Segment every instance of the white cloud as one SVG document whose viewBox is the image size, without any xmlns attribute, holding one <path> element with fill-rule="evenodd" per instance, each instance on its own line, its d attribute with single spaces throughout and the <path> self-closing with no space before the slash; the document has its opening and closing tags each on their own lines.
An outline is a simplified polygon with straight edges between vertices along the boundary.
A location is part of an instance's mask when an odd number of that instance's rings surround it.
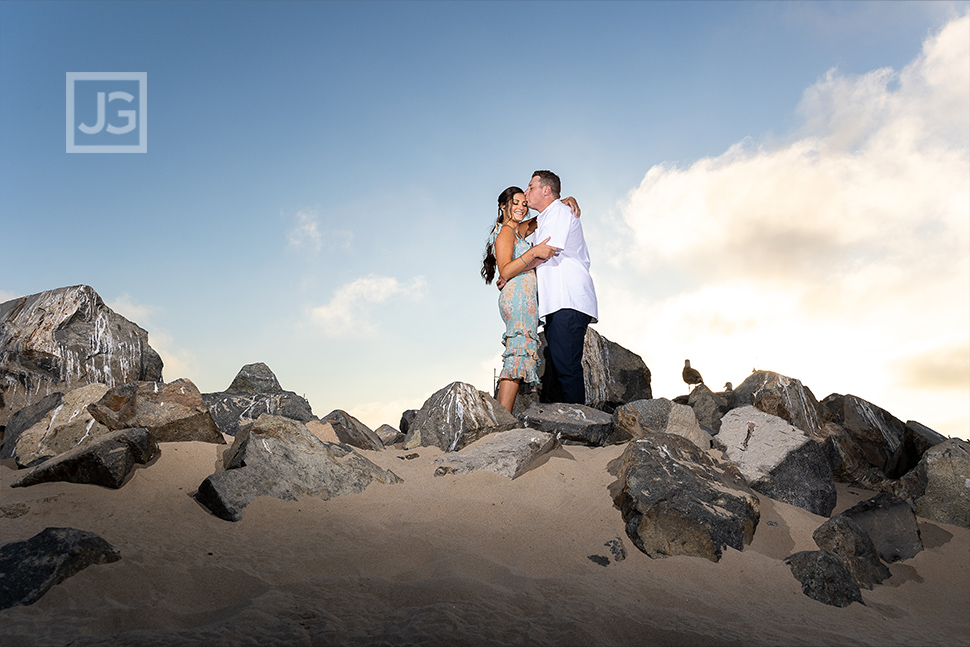
<svg viewBox="0 0 970 647">
<path fill-rule="evenodd" d="M 416 277 L 406 284 L 393 277 L 387 277 L 372 274 L 355 280 L 337 289 L 329 304 L 311 309 L 311 320 L 323 329 L 327 335 L 335 338 L 350 337 L 366 337 L 375 334 L 378 328 L 373 316 L 375 306 L 397 297 L 422 298 L 426 283 L 423 276 Z"/>
<path fill-rule="evenodd" d="M 306 249 L 314 253 L 321 251 L 325 246 L 332 249 L 342 248 L 346 249 L 350 248 L 353 238 L 353 232 L 348 230 L 321 230 L 319 213 L 314 209 L 302 209 L 295 216 L 293 225 L 287 235 L 289 246 L 296 249 Z"/>
<path fill-rule="evenodd" d="M 805 93 L 799 110 L 805 124 L 785 145 L 759 146 L 746 139 L 716 158 L 703 159 L 684 169 L 665 164 L 653 167 L 620 208 L 615 246 L 597 277 L 604 333 L 643 352 L 654 373 L 655 394 L 670 397 L 687 391 L 678 374 L 689 356 L 713 387 L 742 380 L 752 366 L 786 373 L 823 392 L 854 392 L 904 418 L 915 418 L 948 434 L 970 435 L 970 316 L 970 15 L 965 14 L 928 39 L 921 54 L 898 74 L 887 67 L 856 77 L 831 70 Z M 944 369 L 947 380 L 926 379 Z"/>
</svg>

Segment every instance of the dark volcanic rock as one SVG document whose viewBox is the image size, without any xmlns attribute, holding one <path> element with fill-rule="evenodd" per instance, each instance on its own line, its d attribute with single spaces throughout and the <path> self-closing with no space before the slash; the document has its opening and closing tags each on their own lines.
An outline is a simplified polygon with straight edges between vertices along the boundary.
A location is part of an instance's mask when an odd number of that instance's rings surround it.
<svg viewBox="0 0 970 647">
<path fill-rule="evenodd" d="M 0 304 L 0 425 L 6 424 L 15 412 L 55 392 L 65 393 L 83 385 L 96 382 L 114 386 L 138 380 L 162 380 L 162 360 L 149 345 L 147 331 L 109 309 L 90 286 L 78 285 L 22 297 Z"/>
<path fill-rule="evenodd" d="M 790 567 L 793 575 L 802 585 L 803 592 L 809 597 L 825 604 L 844 608 L 853 602 L 863 603 L 860 588 L 843 562 L 840 558 L 824 551 L 803 551 L 789 556 L 785 561 Z"/>
<path fill-rule="evenodd" d="M 557 403 L 535 404 L 518 416 L 525 427 L 554 434 L 561 443 L 600 446 L 606 445 L 613 429 L 613 420 L 610 415 L 602 411 L 581 405 Z"/>
<path fill-rule="evenodd" d="M 137 382 L 110 389 L 99 402 L 89 406 L 88 410 L 97 421 L 112 430 L 136 427 L 147 428 L 159 442 L 199 441 L 225 444 L 225 440 L 216 425 L 198 390 L 191 381 L 182 378 L 167 384 L 152 382 Z"/>
<path fill-rule="evenodd" d="M 121 559 L 120 554 L 106 541 L 94 533 L 68 528 L 47 528 L 30 539 L 9 543 L 0 548 L 0 610 L 19 605 L 30 605 L 37 601 L 52 587 L 91 565 L 110 563 Z"/>
<path fill-rule="evenodd" d="M 115 431 L 99 437 L 93 441 L 58 455 L 40 464 L 12 483 L 11 487 L 24 487 L 46 482 L 63 481 L 94 484 L 117 489 L 122 486 L 136 463 L 146 464 L 159 454 L 159 447 L 153 436 L 146 429 L 134 428 Z"/>
<path fill-rule="evenodd" d="M 342 410 L 335 410 L 320 420 L 321 422 L 330 424 L 341 442 L 358 448 L 377 451 L 384 448 L 381 438 L 372 430 L 350 414 Z"/>
<path fill-rule="evenodd" d="M 404 435 L 408 434 L 410 425 L 420 410 L 410 409 L 403 412 L 401 418 L 399 425 L 400 430 Z"/>
<path fill-rule="evenodd" d="M 582 361 L 586 394 L 585 405 L 611 413 L 620 405 L 634 401 L 652 398 L 650 370 L 638 355 L 603 337 L 591 327 L 587 328 Z M 562 401 L 561 393 L 545 340 L 544 332 L 539 333 L 539 353 L 542 358 L 537 372 L 541 381 L 536 391 L 540 403 L 553 403 Z"/>
<path fill-rule="evenodd" d="M 822 516 L 828 516 L 836 505 L 837 495 L 834 479 L 827 459 L 818 445 L 803 431 L 776 416 L 768 414 L 752 406 L 744 406 L 730 411 L 724 417 L 717 437 L 724 446 L 727 457 L 737 466 L 752 489 L 774 499 L 798 506 Z"/>
<path fill-rule="evenodd" d="M 813 533 L 813 538 L 821 550 L 840 557 L 859 586 L 871 590 L 874 584 L 878 584 L 891 576 L 890 570 L 880 559 L 877 551 L 868 533 L 850 518 L 843 515 L 836 515 L 827 521 Z"/>
<path fill-rule="evenodd" d="M 651 433 L 664 433 L 678 435 L 686 438 L 702 449 L 709 449 L 711 444 L 711 435 L 700 427 L 690 406 L 675 403 L 664 398 L 656 399 L 635 401 L 618 407 L 613 413 L 614 431 L 611 440 L 615 442 L 621 442 Z"/>
<path fill-rule="evenodd" d="M 906 427 L 902 422 L 883 409 L 855 396 L 832 394 L 821 401 L 824 418 L 844 429 L 848 438 L 842 445 L 844 453 L 849 456 L 843 461 L 848 464 L 865 462 L 879 470 L 883 477 L 893 479 L 901 477 L 918 462 L 919 457 L 906 457 L 904 445 Z"/>
<path fill-rule="evenodd" d="M 399 477 L 369 461 L 348 446 L 321 441 L 308 431 L 304 424 L 290 419 L 264 414 L 254 423 L 241 427 L 232 445 L 223 455 L 225 470 L 211 475 L 201 484 L 195 496 L 198 501 L 215 515 L 228 521 L 239 521 L 244 508 L 257 496 L 269 496 L 285 500 L 296 500 L 303 496 L 314 496 L 325 500 L 340 495 L 361 492 L 374 481 L 390 484 L 402 482 Z"/>
<path fill-rule="evenodd" d="M 911 558 L 921 551 L 923 547 L 915 514 L 906 502 L 887 492 L 881 492 L 870 499 L 859 503 L 842 513 L 856 523 L 867 532 L 883 561 L 890 563 Z"/>
<path fill-rule="evenodd" d="M 488 394 L 480 391 L 470 384 L 454 382 L 433 394 L 424 404 L 409 426 L 403 449 L 413 449 L 419 446 L 436 446 L 446 451 L 456 451 L 487 434 L 512 429 L 519 426 L 519 421 L 506 409 Z"/>
<path fill-rule="evenodd" d="M 926 485 L 924 495 L 916 500 L 916 512 L 922 517 L 943 523 L 953 524 L 970 529 L 970 443 L 960 439 L 952 438 L 928 450 L 923 456 L 915 471 Z"/>
<path fill-rule="evenodd" d="M 282 389 L 275 375 L 265 363 L 253 363 L 242 367 L 226 391 L 203 394 L 202 397 L 220 431 L 228 435 L 235 435 L 240 425 L 256 420 L 261 414 L 277 415 L 306 423 L 314 417 L 309 403 L 302 397 L 291 391 L 286 391 Z"/>
<path fill-rule="evenodd" d="M 402 442 L 404 438 L 404 434 L 400 431 L 387 424 L 384 424 L 373 431 L 380 439 L 384 447 L 388 447 L 393 445 L 398 442 Z"/>
<path fill-rule="evenodd" d="M 631 441 L 620 457 L 610 465 L 610 471 L 619 478 L 610 487 L 611 495 L 625 522 L 627 535 L 641 551 L 653 558 L 675 555 L 691 555 L 719 561 L 725 545 L 740 550 L 751 541 L 760 518 L 760 502 L 731 464 L 720 464 L 691 442 L 680 436 L 656 433 Z"/>
</svg>

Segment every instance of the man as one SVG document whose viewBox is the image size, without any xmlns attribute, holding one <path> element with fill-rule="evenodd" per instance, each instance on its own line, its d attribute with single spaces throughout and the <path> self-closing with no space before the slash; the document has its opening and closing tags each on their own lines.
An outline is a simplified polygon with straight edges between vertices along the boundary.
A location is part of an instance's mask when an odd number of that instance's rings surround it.
<svg viewBox="0 0 970 647">
<path fill-rule="evenodd" d="M 585 404 L 585 387 L 581 362 L 587 325 L 597 322 L 598 311 L 594 286 L 589 271 L 590 261 L 580 218 L 574 218 L 570 209 L 560 201 L 561 182 L 558 176 L 547 169 L 534 172 L 525 194 L 528 206 L 539 212 L 534 240 L 541 241 L 548 238 L 548 245 L 559 250 L 556 254 L 537 267 L 539 322 L 543 325 L 552 363 L 562 391 L 562 402 Z"/>
</svg>

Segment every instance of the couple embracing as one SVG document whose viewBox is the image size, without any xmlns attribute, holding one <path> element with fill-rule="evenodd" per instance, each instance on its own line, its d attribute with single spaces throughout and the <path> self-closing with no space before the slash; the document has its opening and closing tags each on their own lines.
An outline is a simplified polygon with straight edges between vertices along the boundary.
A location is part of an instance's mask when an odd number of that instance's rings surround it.
<svg viewBox="0 0 970 647">
<path fill-rule="evenodd" d="M 550 171 L 541 170 L 534 173 L 525 192 L 513 186 L 502 192 L 498 199 L 499 214 L 487 245 L 481 275 L 490 284 L 498 271 L 499 307 L 507 328 L 504 336 L 503 368 L 499 378 L 498 401 L 511 412 L 521 383 L 538 384 L 538 324 L 543 324 L 553 370 L 561 389 L 563 402 L 585 404 L 585 390 L 582 365 L 583 347 L 587 326 L 597 321 L 597 300 L 589 271 L 590 261 L 579 216 L 578 206 L 572 197 L 560 200 L 561 185 L 559 177 Z M 527 220 L 530 208 L 539 212 L 535 219 Z"/>
</svg>

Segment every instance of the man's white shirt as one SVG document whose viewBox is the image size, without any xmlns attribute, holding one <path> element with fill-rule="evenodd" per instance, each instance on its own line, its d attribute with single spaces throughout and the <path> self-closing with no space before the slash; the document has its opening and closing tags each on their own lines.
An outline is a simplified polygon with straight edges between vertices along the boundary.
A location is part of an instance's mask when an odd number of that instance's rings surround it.
<svg viewBox="0 0 970 647">
<path fill-rule="evenodd" d="M 592 279 L 589 273 L 590 260 L 582 229 L 581 218 L 574 217 L 570 209 L 557 199 L 538 215 L 533 241 L 536 245 L 549 237 L 547 244 L 561 251 L 537 267 L 539 322 L 544 324 L 546 315 L 564 308 L 570 308 L 589 315 L 594 323 L 598 320 L 597 300 Z"/>
</svg>

